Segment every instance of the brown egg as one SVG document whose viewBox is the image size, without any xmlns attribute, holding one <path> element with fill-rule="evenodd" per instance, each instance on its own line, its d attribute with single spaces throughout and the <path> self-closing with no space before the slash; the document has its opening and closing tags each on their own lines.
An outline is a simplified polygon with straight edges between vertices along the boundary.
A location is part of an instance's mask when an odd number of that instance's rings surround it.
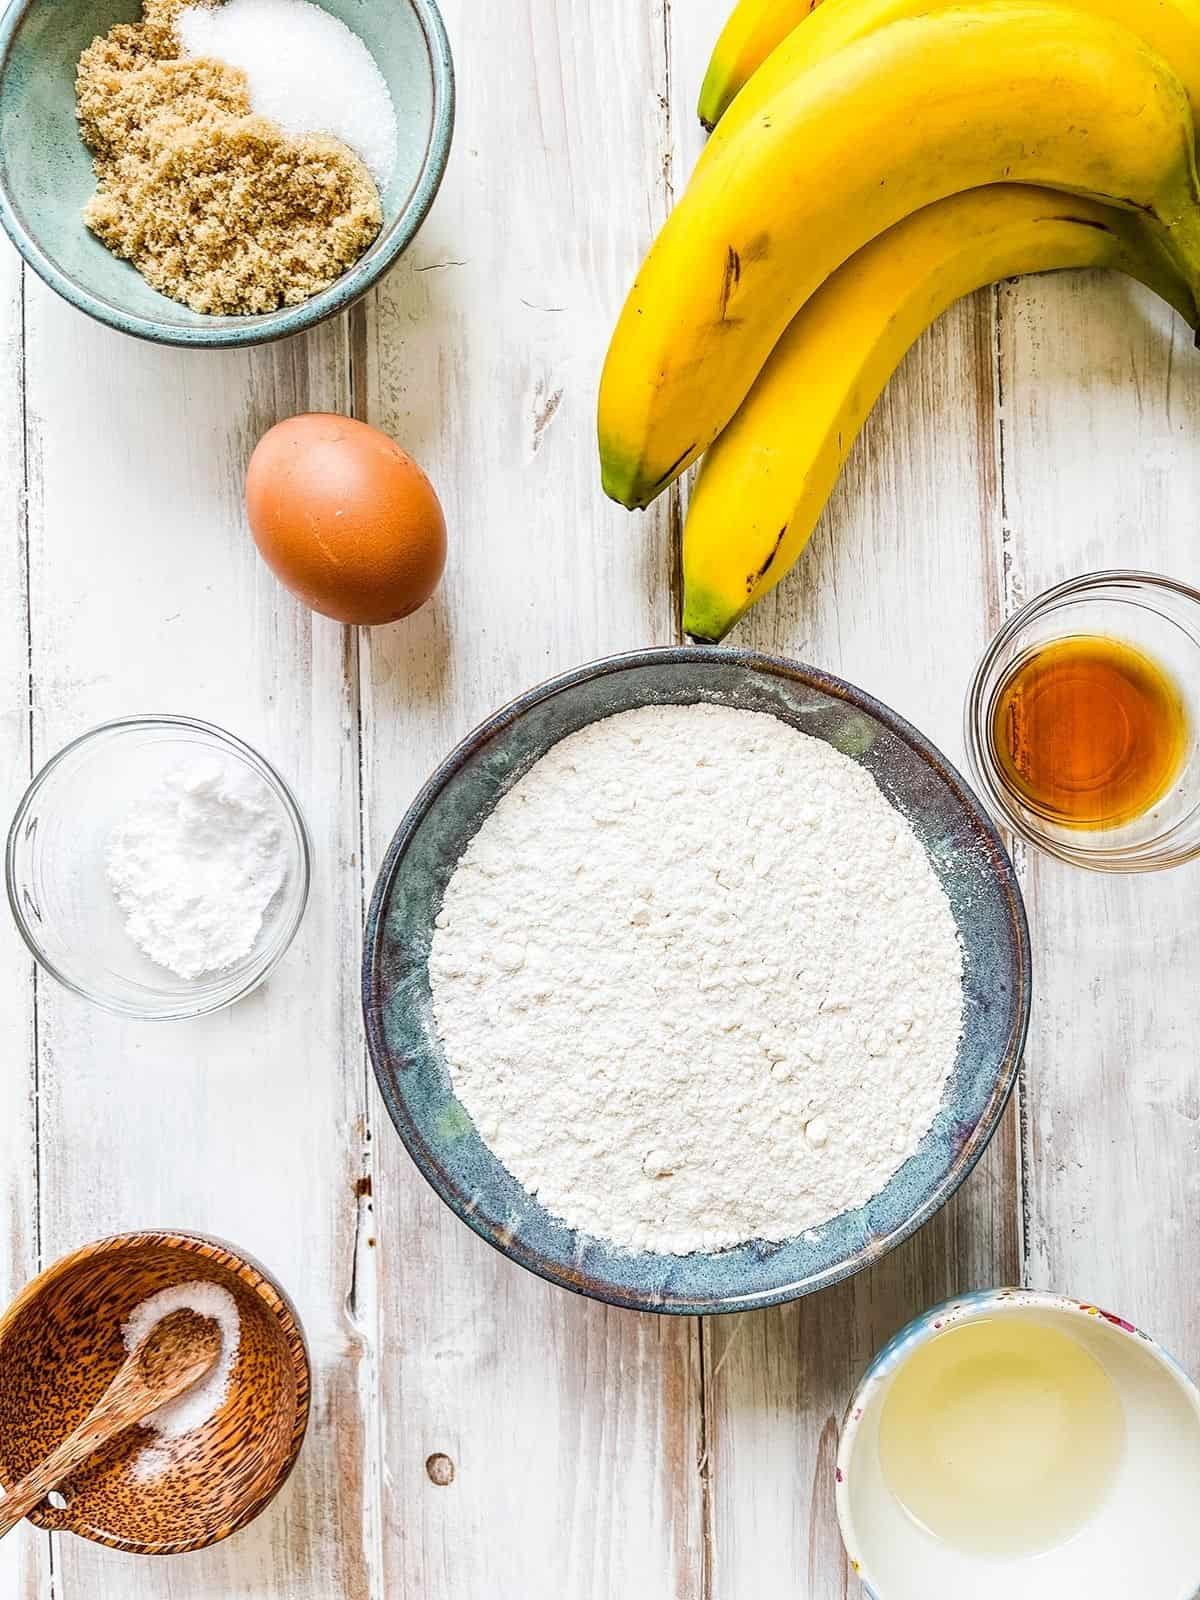
<svg viewBox="0 0 1200 1600">
<path fill-rule="evenodd" d="M 246 503 L 250 526 L 261 555 L 282 583 L 314 610 L 344 623 L 372 625 L 392 622 L 411 614 L 433 594 L 443 572 L 446 555 L 446 525 L 438 497 L 424 472 L 389 436 L 359 421 L 332 414 L 305 414 L 285 420 L 268 431 L 256 446 L 246 475 Z"/>
</svg>

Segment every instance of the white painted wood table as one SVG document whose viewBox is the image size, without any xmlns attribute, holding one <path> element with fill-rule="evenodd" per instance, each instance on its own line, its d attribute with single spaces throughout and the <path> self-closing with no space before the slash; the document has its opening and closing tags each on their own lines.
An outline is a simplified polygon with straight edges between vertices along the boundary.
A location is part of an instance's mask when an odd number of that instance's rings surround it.
<svg viewBox="0 0 1200 1600">
<path fill-rule="evenodd" d="M 1200 1369 L 1193 1227 L 1200 1187 L 1200 881 L 1195 870 L 1112 882 L 1020 854 L 1036 949 L 1035 1018 L 1019 1098 L 979 1169 L 943 1214 L 875 1269 L 807 1303 L 722 1320 L 659 1319 L 606 1309 L 546 1286 L 491 1251 L 446 1211 L 410 1165 L 369 1080 L 358 1015 L 358 962 L 364 899 L 392 829 L 428 769 L 484 714 L 546 674 L 617 649 L 677 640 L 678 500 L 633 519 L 601 497 L 593 438 L 595 387 L 607 336 L 634 269 L 700 143 L 692 103 L 725 1 L 445 0 L 458 66 L 460 114 L 450 175 L 419 241 L 367 304 L 302 340 L 241 355 L 171 352 L 134 344 L 81 318 L 0 253 L 0 502 L 3 506 L 0 769 L 10 812 L 31 772 L 75 733 L 116 714 L 159 709 L 215 719 L 261 747 L 298 788 L 316 841 L 315 894 L 297 945 L 270 985 L 234 1010 L 195 1024 L 136 1025 L 107 1017 L 35 973 L 11 926 L 0 933 L 0 1165 L 6 1189 L 2 1297 L 66 1250 L 111 1230 L 172 1224 L 225 1234 L 273 1267 L 300 1303 L 316 1368 L 316 1413 L 297 1475 L 260 1523 L 212 1552 L 161 1563 L 23 1530 L 0 1547 L 3 1600 L 748 1600 L 855 1596 L 833 1521 L 831 1471 L 839 1408 L 871 1352 L 914 1311 L 959 1288 L 1020 1279 L 1113 1303 Z M 959 760 L 962 690 L 985 639 L 1021 600 L 1068 574 L 1109 564 L 1143 565 L 1195 580 L 1200 475 L 1200 364 L 1184 326 L 1125 281 L 1074 276 L 1009 284 L 960 304 L 923 340 L 889 390 L 799 571 L 741 626 L 735 640 L 822 665 L 880 694 Z M 428 467 L 443 496 L 453 538 L 449 573 L 437 601 L 409 623 L 369 634 L 340 629 L 295 605 L 258 560 L 243 524 L 239 482 L 252 444 L 274 420 L 304 409 L 348 410 L 390 431 Z M 426 1471 L 436 1453 L 455 1465 L 448 1486 Z"/>
</svg>

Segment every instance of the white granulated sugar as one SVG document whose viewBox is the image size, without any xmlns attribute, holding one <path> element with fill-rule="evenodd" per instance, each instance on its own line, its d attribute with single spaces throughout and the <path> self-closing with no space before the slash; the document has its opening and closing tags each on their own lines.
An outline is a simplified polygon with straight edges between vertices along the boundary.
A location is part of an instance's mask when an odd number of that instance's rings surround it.
<svg viewBox="0 0 1200 1600">
<path fill-rule="evenodd" d="M 455 1092 L 500 1162 L 552 1213 L 578 1230 L 625 1248 L 682 1254 L 798 1235 L 873 1197 L 916 1149 L 937 1115 L 962 1031 L 962 956 L 952 910 L 918 839 L 865 770 L 831 747 L 769 715 L 698 705 L 648 707 L 601 721 L 559 742 L 500 802 L 465 852 L 448 885 L 428 958 L 434 1009 Z"/>
<path fill-rule="evenodd" d="M 196 4 L 184 8 L 177 17 L 176 32 L 186 56 L 214 58 L 245 72 L 252 109 L 291 134 L 322 133 L 334 136 L 358 154 L 381 190 L 386 187 L 394 167 L 397 139 L 396 114 L 387 84 L 365 43 L 340 20 L 308 0 L 227 0 L 221 5 Z"/>
<path fill-rule="evenodd" d="M 142 1425 L 170 1439 L 192 1432 L 210 1420 L 224 1403 L 240 1343 L 240 1319 L 235 1298 L 220 1285 L 206 1281 L 194 1281 L 162 1290 L 138 1305 L 121 1328 L 125 1350 L 131 1354 L 161 1320 L 174 1311 L 186 1308 L 215 1320 L 221 1328 L 222 1341 L 219 1359 L 207 1375 L 180 1396 L 146 1415 Z M 154 1461 L 164 1462 L 170 1458 L 163 1450 L 142 1452 L 152 1458 L 134 1469 L 145 1476 Z"/>
<path fill-rule="evenodd" d="M 230 969 L 254 950 L 268 910 L 288 876 L 288 852 L 284 821 L 277 801 L 260 777 L 231 761 L 203 756 L 170 772 L 113 831 L 107 844 L 107 878 L 131 939 L 153 962 L 187 980 Z"/>
</svg>

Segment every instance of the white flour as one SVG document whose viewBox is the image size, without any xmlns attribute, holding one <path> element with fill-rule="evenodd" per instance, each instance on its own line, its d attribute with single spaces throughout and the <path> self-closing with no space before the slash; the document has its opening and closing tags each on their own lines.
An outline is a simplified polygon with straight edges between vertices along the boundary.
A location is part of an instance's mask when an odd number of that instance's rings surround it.
<svg viewBox="0 0 1200 1600">
<path fill-rule="evenodd" d="M 794 1236 L 872 1198 L 915 1150 L 936 1116 L 962 1033 L 962 956 L 952 912 L 919 841 L 861 766 L 769 715 L 699 705 L 651 707 L 606 719 L 562 741 L 501 801 L 465 852 L 447 888 L 429 958 L 434 1010 L 456 1093 L 498 1159 L 548 1210 L 575 1228 L 625 1247 L 679 1254 Z"/>
<path fill-rule="evenodd" d="M 152 961 L 186 980 L 227 970 L 251 953 L 262 929 L 266 912 L 287 879 L 288 852 L 279 806 L 262 779 L 230 761 L 206 756 L 173 771 L 113 831 L 107 848 L 107 877 L 130 937 Z"/>
</svg>

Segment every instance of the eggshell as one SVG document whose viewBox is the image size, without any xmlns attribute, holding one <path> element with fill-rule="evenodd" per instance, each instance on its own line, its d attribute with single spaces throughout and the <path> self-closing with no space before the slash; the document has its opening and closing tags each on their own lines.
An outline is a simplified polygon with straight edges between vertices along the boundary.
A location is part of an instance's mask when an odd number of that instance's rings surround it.
<svg viewBox="0 0 1200 1600">
<path fill-rule="evenodd" d="M 305 414 L 280 422 L 263 436 L 251 457 L 246 478 L 246 504 L 250 526 L 260 553 L 280 581 L 312 609 L 344 623 L 375 625 L 393 622 L 412 613 L 432 595 L 443 573 L 446 555 L 446 527 L 438 496 L 421 468 L 387 435 L 357 420 L 330 414 Z"/>
</svg>

